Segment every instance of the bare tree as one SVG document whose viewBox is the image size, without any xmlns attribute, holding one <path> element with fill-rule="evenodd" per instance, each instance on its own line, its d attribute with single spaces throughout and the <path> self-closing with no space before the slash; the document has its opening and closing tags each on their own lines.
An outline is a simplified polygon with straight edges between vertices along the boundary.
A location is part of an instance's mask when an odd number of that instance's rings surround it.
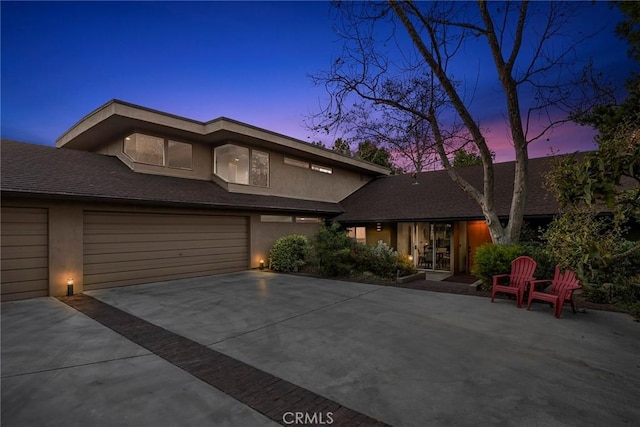
<svg viewBox="0 0 640 427">
<path fill-rule="evenodd" d="M 412 131 L 422 125 L 421 146 L 423 150 L 435 150 L 449 175 L 481 208 L 495 244 L 506 244 L 518 242 L 527 192 L 528 144 L 541 138 L 552 128 L 567 121 L 569 113 L 579 101 L 574 95 L 585 93 L 574 89 L 581 72 L 571 74 L 571 68 L 576 65 L 575 48 L 588 37 L 581 35 L 577 38 L 568 25 L 582 5 L 559 2 L 530 3 L 447 2 L 421 2 L 388 0 L 387 2 L 336 2 L 339 20 L 336 28 L 346 44 L 341 54 L 326 74 L 314 76 L 315 83 L 324 83 L 330 95 L 330 102 L 318 116 L 318 127 L 326 130 L 352 123 L 360 115 L 360 131 L 374 132 L 379 138 L 388 137 L 388 144 L 410 137 Z M 509 220 L 506 226 L 501 225 L 494 204 L 494 165 L 492 153 L 474 103 L 480 80 L 493 81 L 496 99 L 495 106 L 499 105 L 515 154 L 515 174 Z M 484 175 L 482 186 L 477 187 L 463 178 L 449 160 L 452 152 L 469 143 L 481 158 Z M 479 72 L 471 79 L 460 76 L 461 62 L 476 54 L 478 61 L 492 61 L 492 71 L 486 75 Z M 406 122 L 389 120 L 391 110 L 397 117 L 408 118 Z M 368 120 L 362 120 L 362 111 L 369 111 Z M 419 160 L 414 160 L 415 169 L 423 167 Z"/>
</svg>

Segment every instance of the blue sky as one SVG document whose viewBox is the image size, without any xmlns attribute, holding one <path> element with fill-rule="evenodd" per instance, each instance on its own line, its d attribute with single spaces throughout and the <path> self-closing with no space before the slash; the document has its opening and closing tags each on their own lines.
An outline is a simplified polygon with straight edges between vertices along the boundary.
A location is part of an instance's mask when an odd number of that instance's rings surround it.
<svg viewBox="0 0 640 427">
<path fill-rule="evenodd" d="M 323 87 L 313 87 L 309 75 L 328 69 L 333 59 L 340 54 L 342 44 L 333 28 L 333 15 L 327 2 L 5 2 L 1 2 L 2 68 L 1 137 L 48 145 L 86 114 L 113 98 L 202 121 L 224 116 L 307 141 L 319 139 L 304 127 L 305 116 L 318 111 L 326 97 Z M 622 82 L 631 64 L 626 59 L 626 45 L 613 36 L 612 30 L 619 17 L 615 10 L 585 3 L 585 16 L 579 20 L 587 29 L 611 21 L 608 29 L 588 47 L 602 69 Z M 533 150 L 533 157 L 550 153 L 550 145 L 561 152 L 594 148 L 589 130 L 567 128 L 556 131 L 549 143 L 542 143 Z M 492 133 L 499 134 L 505 131 L 496 127 Z"/>
</svg>

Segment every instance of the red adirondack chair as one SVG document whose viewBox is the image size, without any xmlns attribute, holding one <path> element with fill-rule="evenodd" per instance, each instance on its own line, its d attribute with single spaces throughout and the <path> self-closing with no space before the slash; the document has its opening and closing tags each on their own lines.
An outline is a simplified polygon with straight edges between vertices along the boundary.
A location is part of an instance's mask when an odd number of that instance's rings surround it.
<svg viewBox="0 0 640 427">
<path fill-rule="evenodd" d="M 538 300 L 545 301 L 553 304 L 555 309 L 555 317 L 560 319 L 565 301 L 569 301 L 571 305 L 573 312 L 576 313 L 575 305 L 572 298 L 573 292 L 581 287 L 577 278 L 574 272 L 569 270 L 562 272 L 560 266 L 557 264 L 553 280 L 538 280 L 532 281 L 528 299 L 528 305 L 527 310 L 530 310 L 533 301 Z M 549 293 L 534 290 L 537 285 L 544 283 L 551 283 L 551 288 Z"/>
<path fill-rule="evenodd" d="M 521 307 L 523 301 L 524 293 L 529 282 L 535 279 L 533 275 L 536 269 L 537 265 L 536 261 L 529 257 L 525 256 L 520 256 L 512 261 L 510 274 L 493 275 L 493 280 L 491 298 L 491 302 L 494 302 L 495 293 L 499 292 L 506 293 L 515 295 L 517 300 L 517 307 Z M 499 282 L 508 277 L 508 284 L 502 284 Z"/>
</svg>

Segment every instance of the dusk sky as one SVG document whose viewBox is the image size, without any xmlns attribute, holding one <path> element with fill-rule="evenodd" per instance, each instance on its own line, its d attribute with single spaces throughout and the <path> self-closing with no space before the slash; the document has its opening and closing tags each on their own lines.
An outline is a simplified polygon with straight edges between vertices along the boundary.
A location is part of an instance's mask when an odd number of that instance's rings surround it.
<svg viewBox="0 0 640 427">
<path fill-rule="evenodd" d="M 323 87 L 314 87 L 309 76 L 327 69 L 341 51 L 342 43 L 333 28 L 333 14 L 327 2 L 1 2 L 1 133 L 3 138 L 54 146 L 57 138 L 84 116 L 111 99 L 117 99 L 193 119 L 204 121 L 224 116 L 309 142 L 321 138 L 304 127 L 305 117 L 318 111 L 327 98 Z M 576 25 L 583 25 L 586 31 L 602 26 L 606 27 L 581 54 L 594 57 L 595 66 L 622 84 L 632 66 L 626 55 L 627 46 L 614 35 L 613 28 L 620 19 L 619 11 L 603 3 L 584 2 L 584 16 L 576 16 Z M 559 152 L 595 149 L 590 129 L 569 126 L 555 131 L 548 140 L 531 145 L 531 158 L 547 155 L 553 149 Z M 498 160 L 510 160 L 510 148 L 501 146 L 505 131 L 501 117 L 488 118 L 483 122 L 491 124 L 492 147 L 498 154 Z M 495 94 L 478 103 L 495 104 Z"/>
</svg>

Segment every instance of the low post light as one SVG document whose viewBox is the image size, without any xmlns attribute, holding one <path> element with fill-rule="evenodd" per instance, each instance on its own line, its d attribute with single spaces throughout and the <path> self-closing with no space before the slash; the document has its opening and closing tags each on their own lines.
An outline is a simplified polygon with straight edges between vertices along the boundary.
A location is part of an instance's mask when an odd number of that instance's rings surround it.
<svg viewBox="0 0 640 427">
<path fill-rule="evenodd" d="M 74 279 L 72 278 L 68 278 L 67 281 L 67 296 L 73 296 L 74 294 Z"/>
<path fill-rule="evenodd" d="M 265 266 L 265 261 L 262 259 L 260 259 L 259 262 L 259 268 L 260 270 L 264 270 Z"/>
</svg>

